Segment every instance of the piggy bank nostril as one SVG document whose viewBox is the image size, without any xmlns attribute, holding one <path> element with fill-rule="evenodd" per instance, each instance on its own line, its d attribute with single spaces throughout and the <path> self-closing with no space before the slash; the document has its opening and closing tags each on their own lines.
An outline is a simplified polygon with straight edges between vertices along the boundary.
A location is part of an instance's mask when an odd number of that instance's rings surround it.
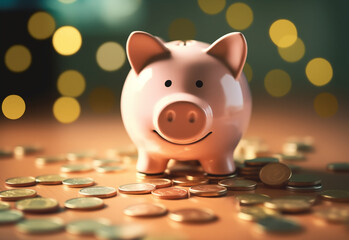
<svg viewBox="0 0 349 240">
<path fill-rule="evenodd" d="M 173 122 L 175 117 L 175 115 L 174 111 L 171 110 L 167 112 L 167 114 L 166 118 L 168 122 Z"/>
<path fill-rule="evenodd" d="M 197 118 L 197 114 L 195 112 L 191 111 L 190 113 L 189 111 L 188 117 L 188 121 L 191 123 L 195 123 L 195 122 Z"/>
</svg>

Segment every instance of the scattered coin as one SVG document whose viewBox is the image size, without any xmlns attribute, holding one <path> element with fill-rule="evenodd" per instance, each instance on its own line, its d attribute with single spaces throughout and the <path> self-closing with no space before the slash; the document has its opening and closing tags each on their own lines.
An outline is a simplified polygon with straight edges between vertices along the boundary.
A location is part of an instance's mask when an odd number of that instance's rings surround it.
<svg viewBox="0 0 349 240">
<path fill-rule="evenodd" d="M 247 165 L 245 166 L 264 166 L 269 163 L 276 163 L 280 161 L 276 158 L 268 157 L 264 157 L 262 158 L 256 158 L 248 160 L 246 160 L 243 162 Z"/>
<path fill-rule="evenodd" d="M 177 187 L 167 187 L 169 188 L 165 188 L 157 189 L 153 191 L 152 192 L 153 195 L 160 199 L 166 199 L 170 200 L 177 199 L 183 199 L 188 197 L 188 191 L 185 189 Z"/>
<path fill-rule="evenodd" d="M 319 196 L 320 195 L 322 198 L 322 199 L 331 201 L 342 202 L 349 202 L 349 191 L 347 190 L 327 190 L 320 192 Z"/>
<path fill-rule="evenodd" d="M 86 187 L 94 185 L 95 183 L 93 179 L 88 177 L 81 177 L 79 178 L 71 178 L 65 179 L 61 182 L 65 185 L 69 187 Z"/>
<path fill-rule="evenodd" d="M 115 164 L 122 163 L 122 162 L 121 158 L 113 158 L 103 159 L 97 158 L 99 159 L 94 159 L 93 161 L 93 165 L 97 167 L 110 165 L 111 164 Z"/>
<path fill-rule="evenodd" d="M 304 161 L 306 159 L 304 154 L 302 153 L 297 152 L 295 153 L 289 153 L 279 154 L 279 156 L 282 162 L 283 161 Z"/>
<path fill-rule="evenodd" d="M 145 179 L 160 178 L 164 178 L 168 175 L 164 173 L 156 174 L 147 174 L 139 172 L 136 173 L 137 178 L 141 179 Z"/>
<path fill-rule="evenodd" d="M 259 176 L 262 182 L 267 185 L 270 186 L 275 187 L 279 187 L 284 185 L 288 182 L 291 177 L 292 173 L 288 166 L 282 163 L 270 163 L 266 165 L 260 170 Z"/>
<path fill-rule="evenodd" d="M 13 152 L 8 150 L 2 149 L 0 149 L 0 158 L 8 158 L 13 156 Z"/>
<path fill-rule="evenodd" d="M 69 233 L 76 235 L 94 235 L 98 229 L 99 229 L 105 226 L 109 226 L 111 222 L 107 219 L 99 218 L 96 219 L 82 219 L 74 220 L 70 222 L 66 225 L 66 231 Z"/>
<path fill-rule="evenodd" d="M 116 225 L 106 226 L 99 228 L 96 232 L 96 236 L 101 239 L 111 239 L 109 240 L 115 239 L 113 240 L 120 239 L 130 240 L 143 239 L 146 235 L 146 234 L 143 226 L 139 225 L 131 224 L 125 225 Z"/>
<path fill-rule="evenodd" d="M 51 174 L 49 175 L 45 175 L 37 176 L 36 178 L 36 182 L 40 184 L 47 185 L 55 185 L 62 184 L 62 182 L 65 178 L 64 176 L 56 174 Z"/>
<path fill-rule="evenodd" d="M 276 198 L 264 203 L 264 206 L 268 208 L 277 210 L 281 212 L 288 213 L 296 213 L 309 211 L 311 208 L 311 203 L 307 201 L 299 199 L 281 199 L 283 198 L 278 199 Z"/>
<path fill-rule="evenodd" d="M 169 213 L 169 218 L 174 221 L 178 222 L 195 223 L 199 223 L 210 222 L 217 219 L 217 218 L 213 211 L 209 209 L 195 208 L 184 208 Z"/>
<path fill-rule="evenodd" d="M 229 190 L 240 191 L 244 191 L 253 190 L 256 188 L 257 184 L 256 182 L 251 180 L 237 179 L 226 179 L 225 180 L 221 180 L 218 184 L 225 187 Z"/>
<path fill-rule="evenodd" d="M 9 201 L 17 200 L 34 197 L 38 194 L 37 193 L 35 190 L 29 189 L 12 189 L 8 190 L 2 191 L 0 193 L 0 197 L 2 200 Z"/>
<path fill-rule="evenodd" d="M 289 180 L 288 185 L 291 186 L 301 187 L 312 186 L 321 184 L 321 180 L 319 177 L 309 174 L 293 174 Z"/>
<path fill-rule="evenodd" d="M 172 180 L 175 185 L 188 187 L 203 184 L 207 184 L 209 180 L 205 178 L 198 178 L 190 180 L 185 177 L 179 177 L 172 179 Z"/>
<path fill-rule="evenodd" d="M 236 197 L 240 204 L 241 205 L 255 205 L 263 203 L 271 200 L 271 198 L 267 195 L 263 194 L 251 193 L 247 193 L 249 194 L 245 194 L 239 195 Z"/>
<path fill-rule="evenodd" d="M 127 184 L 120 186 L 119 187 L 119 192 L 126 194 L 145 194 L 150 193 L 155 189 L 155 185 L 147 183 L 130 183 L 132 184 Z"/>
<path fill-rule="evenodd" d="M 37 157 L 35 161 L 36 164 L 41 165 L 51 164 L 55 163 L 59 163 L 63 162 L 67 160 L 64 156 L 44 156 L 42 157 Z"/>
<path fill-rule="evenodd" d="M 322 186 L 323 185 L 319 184 L 318 185 L 302 187 L 290 186 L 286 186 L 286 189 L 291 191 L 298 192 L 311 192 L 318 191 L 322 189 Z"/>
<path fill-rule="evenodd" d="M 171 187 L 172 185 L 172 180 L 163 178 L 158 178 L 160 179 L 153 178 L 155 179 L 146 179 L 140 180 L 144 183 L 148 183 L 156 186 L 156 188 L 160 188 Z"/>
<path fill-rule="evenodd" d="M 90 165 L 86 164 L 67 164 L 69 165 L 65 165 L 61 166 L 61 172 L 71 173 L 80 172 L 84 172 L 91 171 L 93 169 Z"/>
<path fill-rule="evenodd" d="M 17 156 L 21 156 L 29 154 L 34 154 L 39 152 L 43 150 L 40 146 L 30 145 L 19 145 L 14 148 L 14 154 Z"/>
<path fill-rule="evenodd" d="M 349 163 L 347 162 L 340 162 L 336 163 L 331 163 L 327 165 L 327 169 L 331 171 L 338 172 L 348 172 L 349 170 Z"/>
<path fill-rule="evenodd" d="M 205 176 L 209 179 L 209 183 L 215 183 L 215 184 L 219 182 L 220 180 L 229 179 L 235 178 L 237 175 L 236 171 L 235 173 L 234 173 L 227 175 L 214 175 L 208 174 Z"/>
<path fill-rule="evenodd" d="M 251 207 L 241 207 L 239 212 L 238 215 L 239 218 L 244 220 L 251 221 L 257 221 L 260 219 L 272 216 L 275 217 L 276 217 L 280 216 L 279 212 L 275 210 L 266 208 L 264 207 L 253 206 Z"/>
<path fill-rule="evenodd" d="M 206 197 L 212 197 L 223 196 L 227 194 L 227 188 L 216 184 L 205 184 L 203 185 L 198 185 L 190 187 L 189 192 L 190 190 L 190 193 L 197 196 Z"/>
<path fill-rule="evenodd" d="M 116 189 L 112 187 L 97 186 L 93 186 L 91 187 L 82 188 L 79 192 L 81 194 L 85 196 L 90 196 L 88 197 L 94 196 L 92 197 L 106 198 L 118 195 Z"/>
<path fill-rule="evenodd" d="M 315 215 L 329 222 L 336 223 L 348 223 L 349 221 L 349 210 L 348 208 L 328 207 L 330 208 L 326 208 L 320 209 L 315 211 Z"/>
<path fill-rule="evenodd" d="M 59 207 L 57 200 L 50 198 L 43 198 L 40 197 L 36 198 L 32 198 L 28 199 L 20 200 L 16 202 L 15 206 L 18 210 L 22 210 L 23 212 L 40 213 L 44 213 L 58 211 Z"/>
<path fill-rule="evenodd" d="M 104 206 L 103 200 L 99 198 L 95 197 L 79 197 L 81 198 L 76 198 L 70 199 L 65 201 L 64 205 L 66 208 L 78 210 L 93 210 L 103 208 Z"/>
<path fill-rule="evenodd" d="M 0 211 L 7 210 L 11 209 L 10 208 L 10 204 L 9 204 L 5 202 L 0 201 Z"/>
<path fill-rule="evenodd" d="M 100 166 L 95 168 L 96 171 L 101 173 L 105 173 L 116 172 L 124 171 L 126 168 L 122 166 L 117 166 L 103 165 L 105 166 Z"/>
<path fill-rule="evenodd" d="M 2 210 L 4 211 L 0 211 L 0 225 L 4 224 L 8 224 L 17 222 L 23 218 L 23 213 L 17 210 Z"/>
<path fill-rule="evenodd" d="M 31 234 L 42 234 L 56 232 L 63 231 L 65 226 L 63 220 L 59 218 L 42 218 L 38 219 L 27 219 L 20 222 L 16 225 L 18 231 Z"/>
<path fill-rule="evenodd" d="M 13 187 L 14 187 L 32 186 L 36 184 L 36 179 L 33 177 L 29 176 L 25 176 L 23 177 L 18 177 L 10 178 L 5 180 L 6 185 Z"/>
<path fill-rule="evenodd" d="M 302 226 L 296 222 L 288 219 L 277 217 L 267 217 L 265 218 L 259 219 L 257 222 L 257 229 L 261 231 L 273 233 L 285 233 L 298 232 L 303 230 Z"/>
<path fill-rule="evenodd" d="M 284 200 L 292 199 L 306 201 L 310 203 L 311 204 L 315 204 L 316 200 L 317 200 L 317 196 L 300 195 L 288 195 L 286 196 L 278 197 L 278 199 L 286 199 Z"/>
<path fill-rule="evenodd" d="M 123 212 L 126 215 L 136 217 L 153 217 L 165 215 L 167 212 L 167 208 L 162 205 L 158 204 L 148 203 L 138 203 L 140 204 L 136 204 L 126 207 Z"/>
</svg>

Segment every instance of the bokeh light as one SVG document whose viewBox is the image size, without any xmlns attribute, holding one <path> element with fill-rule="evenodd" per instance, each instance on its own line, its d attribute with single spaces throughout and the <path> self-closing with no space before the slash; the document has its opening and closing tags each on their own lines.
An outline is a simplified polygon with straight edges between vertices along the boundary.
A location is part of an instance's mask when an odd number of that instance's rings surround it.
<svg viewBox="0 0 349 240">
<path fill-rule="evenodd" d="M 333 70 L 331 65 L 326 59 L 322 58 L 315 58 L 308 62 L 306 66 L 306 75 L 308 79 L 313 85 L 317 86 L 321 86 L 325 85 L 329 82 L 330 82 L 333 76 Z"/>
<path fill-rule="evenodd" d="M 107 113 L 111 112 L 114 108 L 116 103 L 116 97 L 114 93 L 109 89 L 105 87 L 100 87 L 93 89 L 89 95 L 89 104 L 92 110 L 97 113 Z"/>
<path fill-rule="evenodd" d="M 305 53 L 305 46 L 303 42 L 300 38 L 297 38 L 296 42 L 289 47 L 285 48 L 282 48 L 278 47 L 278 52 L 281 58 L 286 61 L 289 62 L 296 62 L 303 58 L 303 57 Z"/>
<path fill-rule="evenodd" d="M 295 25 L 290 21 L 286 19 L 280 19 L 272 23 L 269 30 L 269 35 L 273 43 L 279 47 L 284 48 L 285 48 L 289 47 L 295 43 L 298 37 L 297 29 Z"/>
<path fill-rule="evenodd" d="M 17 72 L 22 72 L 28 69 L 32 61 L 32 57 L 30 52 L 28 48 L 22 45 L 13 45 L 6 51 L 5 56 L 5 64 L 10 71 Z"/>
<path fill-rule="evenodd" d="M 246 29 L 252 24 L 253 20 L 253 12 L 251 8 L 246 4 L 245 3 L 237 2 L 229 6 L 226 13 L 226 19 L 229 25 L 234 29 L 238 30 L 242 30 Z"/>
<path fill-rule="evenodd" d="M 53 106 L 53 112 L 54 116 L 59 122 L 64 123 L 71 123 L 78 119 L 81 110 L 80 109 L 80 105 L 78 101 L 74 98 L 70 97 L 59 97 L 55 102 Z"/>
<path fill-rule="evenodd" d="M 13 120 L 18 119 L 24 114 L 26 107 L 25 102 L 20 96 L 16 95 L 9 95 L 3 100 L 2 105 L 2 111 L 6 118 Z"/>
<path fill-rule="evenodd" d="M 60 2 L 66 4 L 70 4 L 76 2 L 76 0 L 57 0 Z"/>
<path fill-rule="evenodd" d="M 82 42 L 82 38 L 80 32 L 75 27 L 71 26 L 63 26 L 56 30 L 53 36 L 52 40 L 54 48 L 59 54 L 64 55 L 70 55 L 74 54 L 80 49 Z"/>
<path fill-rule="evenodd" d="M 113 71 L 117 70 L 122 67 L 125 62 L 126 58 L 126 56 L 125 52 L 123 48 L 119 43 L 113 42 L 106 42 L 99 47 L 97 51 L 96 58 L 98 65 L 104 70 L 109 71 Z"/>
<path fill-rule="evenodd" d="M 264 85 L 267 91 L 271 96 L 276 97 L 281 97 L 285 95 L 290 91 L 291 87 L 292 84 L 291 79 L 288 73 L 280 69 L 276 69 L 269 71 L 265 77 L 264 81 Z"/>
<path fill-rule="evenodd" d="M 190 40 L 195 38 L 196 33 L 196 29 L 194 24 L 191 20 L 183 18 L 180 18 L 175 20 L 170 24 L 169 29 L 169 36 L 170 40 Z"/>
<path fill-rule="evenodd" d="M 86 85 L 84 76 L 79 72 L 75 70 L 68 70 L 60 74 L 57 81 L 57 88 L 61 95 L 73 97 L 77 97 L 81 95 L 84 91 Z"/>
<path fill-rule="evenodd" d="M 54 18 L 49 14 L 45 12 L 40 11 L 35 13 L 29 18 L 28 25 L 28 31 L 31 36 L 36 39 L 41 40 L 49 38 L 53 33 L 56 27 Z"/>
<path fill-rule="evenodd" d="M 198 4 L 201 10 L 207 14 L 208 14 L 212 15 L 217 14 L 223 10 L 226 4 L 226 0 L 198 0 Z"/>
<path fill-rule="evenodd" d="M 253 75 L 252 67 L 246 62 L 243 69 L 244 74 L 245 74 L 248 81 L 249 83 L 252 79 Z"/>
<path fill-rule="evenodd" d="M 325 92 L 317 95 L 314 100 L 314 108 L 317 114 L 322 117 L 325 118 L 331 117 L 332 116 L 337 112 L 338 108 L 338 102 L 336 97 L 329 93 Z"/>
</svg>

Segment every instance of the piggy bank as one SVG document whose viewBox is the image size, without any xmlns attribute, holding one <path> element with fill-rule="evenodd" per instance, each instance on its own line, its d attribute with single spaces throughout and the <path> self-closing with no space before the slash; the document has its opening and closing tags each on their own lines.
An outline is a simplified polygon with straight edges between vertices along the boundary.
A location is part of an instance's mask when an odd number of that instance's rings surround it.
<svg viewBox="0 0 349 240">
<path fill-rule="evenodd" d="M 135 31 L 129 37 L 127 43 L 127 54 L 129 62 L 132 68 L 127 77 L 124 84 L 121 97 L 121 109 L 122 119 L 127 132 L 137 148 L 138 152 L 137 171 L 147 174 L 157 174 L 162 173 L 166 170 L 168 161 L 174 159 L 179 161 L 198 160 L 206 173 L 216 175 L 224 175 L 233 173 L 235 169 L 233 158 L 233 152 L 248 125 L 251 112 L 251 98 L 248 83 L 242 71 L 247 55 L 247 45 L 243 34 L 237 32 L 226 34 L 210 45 L 202 42 L 192 40 L 165 42 L 160 39 L 145 32 Z"/>
</svg>

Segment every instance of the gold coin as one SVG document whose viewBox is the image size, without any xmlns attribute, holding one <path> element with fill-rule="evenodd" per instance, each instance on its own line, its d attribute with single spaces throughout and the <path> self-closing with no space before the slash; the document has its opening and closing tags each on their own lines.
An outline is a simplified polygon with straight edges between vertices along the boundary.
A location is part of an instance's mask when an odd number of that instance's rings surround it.
<svg viewBox="0 0 349 240">
<path fill-rule="evenodd" d="M 188 192 L 186 189 L 175 187 L 170 187 L 166 188 L 163 188 L 152 191 L 152 195 L 153 195 L 160 199 L 166 199 L 170 200 L 175 199 L 183 199 L 188 197 Z"/>
<path fill-rule="evenodd" d="M 16 225 L 18 231 L 31 234 L 40 234 L 56 232 L 63 231 L 65 226 L 63 220 L 59 218 L 42 218 L 38 219 L 27 219 L 20 222 Z"/>
<path fill-rule="evenodd" d="M 104 207 L 104 203 L 102 199 L 95 197 L 82 197 L 80 198 L 76 198 L 70 199 L 65 201 L 64 205 L 66 208 L 80 210 L 90 210 L 99 209 Z"/>
<path fill-rule="evenodd" d="M 29 189 L 10 189 L 12 190 L 8 190 L 2 191 L 0 193 L 0 198 L 3 200 L 8 201 L 17 200 L 34 197 L 38 194 L 37 193 L 35 190 Z"/>
<path fill-rule="evenodd" d="M 125 239 L 129 240 L 144 239 L 145 235 L 145 230 L 143 226 L 134 224 L 125 224 L 121 225 L 117 225 L 105 226 L 98 229 L 97 230 L 95 235 L 100 239 Z"/>
<path fill-rule="evenodd" d="M 321 180 L 319 177 L 309 174 L 293 174 L 289 180 L 288 185 L 291 186 L 301 187 L 312 186 L 321 184 Z"/>
<path fill-rule="evenodd" d="M 140 180 L 144 183 L 148 183 L 154 185 L 155 185 L 156 188 L 160 188 L 171 187 L 172 185 L 172 180 L 163 178 L 155 178 L 153 179 L 146 179 Z"/>
<path fill-rule="evenodd" d="M 254 206 L 250 207 L 242 207 L 240 208 L 240 212 L 238 213 L 238 217 L 241 219 L 249 221 L 257 221 L 257 220 L 271 216 L 280 216 L 280 214 L 275 210 L 262 207 Z"/>
<path fill-rule="evenodd" d="M 291 177 L 292 173 L 288 166 L 284 164 L 280 163 L 270 163 L 266 165 L 260 170 L 259 176 L 262 182 L 268 186 L 279 187 L 284 185 L 288 182 Z"/>
<path fill-rule="evenodd" d="M 209 180 L 205 178 L 198 178 L 191 180 L 190 180 L 185 177 L 177 177 L 172 180 L 174 184 L 180 186 L 184 186 L 188 187 L 197 185 L 206 184 L 207 184 Z"/>
<path fill-rule="evenodd" d="M 240 204 L 241 205 L 254 205 L 263 203 L 271 200 L 271 199 L 268 195 L 262 194 L 252 193 L 248 193 L 250 194 L 245 194 L 239 195 L 236 197 Z"/>
<path fill-rule="evenodd" d="M 268 208 L 277 210 L 281 212 L 290 213 L 296 213 L 308 211 L 311 209 L 311 203 L 307 201 L 298 199 L 285 199 L 279 198 L 281 199 L 274 199 L 268 202 L 266 202 L 265 201 L 264 206 Z"/>
<path fill-rule="evenodd" d="M 167 212 L 167 208 L 162 205 L 158 204 L 148 203 L 138 203 L 140 204 L 136 204 L 126 207 L 123 212 L 126 215 L 136 217 L 152 217 L 165 215 Z"/>
<path fill-rule="evenodd" d="M 0 211 L 6 210 L 10 209 L 10 204 L 9 204 L 5 202 L 1 202 L 0 200 Z"/>
<path fill-rule="evenodd" d="M 256 182 L 251 180 L 237 179 L 227 179 L 223 180 L 220 180 L 218 184 L 225 187 L 229 190 L 242 191 L 254 190 L 256 188 L 257 184 Z"/>
<path fill-rule="evenodd" d="M 197 196 L 206 197 L 212 197 L 223 196 L 227 194 L 227 188 L 216 184 L 205 184 L 203 185 L 198 185 L 190 187 L 189 192 L 190 190 L 190 193 Z"/>
<path fill-rule="evenodd" d="M 113 166 L 107 165 L 105 166 L 100 166 L 95 168 L 96 171 L 101 173 L 105 173 L 116 172 L 124 171 L 126 168 L 122 166 Z"/>
<path fill-rule="evenodd" d="M 320 209 L 315 211 L 315 215 L 329 222 L 336 223 L 348 223 L 349 221 L 349 209 L 347 208 L 330 207 L 328 208 Z"/>
<path fill-rule="evenodd" d="M 92 163 L 93 163 L 93 165 L 97 167 L 110 165 L 111 164 L 115 164 L 122 163 L 122 160 L 119 158 L 114 158 L 110 159 L 94 159 Z"/>
<path fill-rule="evenodd" d="M 4 224 L 8 224 L 17 222 L 23 218 L 23 213 L 17 210 L 2 210 L 4 211 L 0 211 L 0 225 Z"/>
<path fill-rule="evenodd" d="M 147 183 L 130 183 L 132 184 L 127 184 L 120 186 L 119 187 L 119 191 L 120 193 L 129 194 L 145 194 L 150 193 L 155 189 L 155 185 Z"/>
<path fill-rule="evenodd" d="M 321 192 L 320 191 L 320 196 L 325 200 L 335 201 L 342 202 L 349 202 L 349 191 L 347 190 L 326 190 Z"/>
<path fill-rule="evenodd" d="M 82 172 L 91 171 L 93 169 L 90 165 L 86 164 L 69 164 L 67 165 L 63 165 L 61 168 L 61 172 L 73 173 L 78 172 Z"/>
<path fill-rule="evenodd" d="M 112 187 L 96 186 L 91 186 L 93 187 L 89 187 L 83 188 L 78 192 L 82 195 L 91 197 L 92 195 L 93 197 L 106 198 L 111 197 L 117 195 L 117 193 L 116 189 Z"/>
<path fill-rule="evenodd" d="M 37 176 L 36 178 L 36 182 L 40 184 L 47 185 L 53 185 L 62 184 L 62 182 L 65 178 L 64 176 L 56 174 L 51 174 L 49 175 L 45 175 Z"/>
<path fill-rule="evenodd" d="M 32 186 L 36 184 L 36 181 L 34 177 L 28 176 L 24 176 L 26 177 L 18 177 L 10 178 L 5 180 L 6 185 L 13 187 L 31 186 Z"/>
<path fill-rule="evenodd" d="M 272 163 L 279 162 L 278 158 L 266 157 L 259 157 L 261 158 L 257 158 L 246 160 L 243 162 L 247 165 L 245 166 L 263 166 L 269 163 Z"/>
<path fill-rule="evenodd" d="M 174 221 L 178 222 L 197 223 L 209 222 L 217 219 L 217 218 L 213 211 L 209 209 L 197 208 L 183 208 L 185 209 L 180 209 L 169 213 L 169 218 Z"/>
<path fill-rule="evenodd" d="M 340 162 L 336 163 L 331 163 L 327 165 L 327 169 L 331 171 L 338 172 L 348 172 L 349 170 L 349 163 L 347 162 Z"/>
<path fill-rule="evenodd" d="M 59 163 L 63 162 L 67 160 L 64 156 L 47 156 L 45 157 L 37 157 L 35 161 L 35 163 L 39 165 L 43 165 L 55 163 Z"/>
<path fill-rule="evenodd" d="M 91 186 L 95 184 L 94 180 L 91 178 L 79 177 L 81 178 L 71 178 L 65 179 L 61 182 L 65 185 L 69 187 L 86 187 Z"/>
<path fill-rule="evenodd" d="M 207 174 L 207 176 L 205 176 L 209 179 L 209 183 L 215 183 L 215 184 L 219 182 L 220 180 L 229 179 L 235 178 L 238 175 L 235 173 L 231 173 L 233 174 L 218 176 L 220 175 L 213 175 Z"/>
<path fill-rule="evenodd" d="M 15 207 L 19 210 L 21 210 L 25 212 L 40 213 L 53 212 L 58 210 L 59 206 L 57 200 L 50 198 L 43 198 L 39 197 L 37 198 L 33 198 L 21 200 L 16 202 Z"/>
<path fill-rule="evenodd" d="M 105 226 L 109 226 L 111 222 L 107 219 L 99 218 L 95 219 L 80 219 L 69 222 L 66 226 L 66 231 L 69 233 L 76 235 L 94 235 L 98 229 L 99 229 Z"/>
</svg>

